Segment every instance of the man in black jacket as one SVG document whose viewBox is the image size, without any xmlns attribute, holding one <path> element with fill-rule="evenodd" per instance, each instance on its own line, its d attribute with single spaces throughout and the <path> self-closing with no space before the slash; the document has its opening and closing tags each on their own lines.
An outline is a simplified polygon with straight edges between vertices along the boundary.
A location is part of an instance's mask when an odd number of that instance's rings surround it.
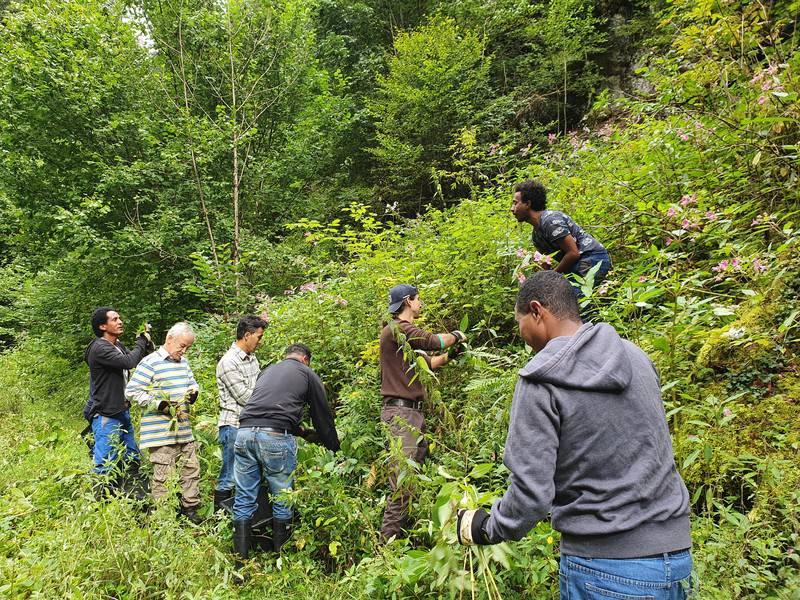
<svg viewBox="0 0 800 600">
<path fill-rule="evenodd" d="M 241 410 L 235 448 L 234 476 L 237 490 L 234 505 L 234 550 L 242 558 L 248 558 L 251 541 L 251 520 L 257 508 L 257 496 L 263 473 L 274 497 L 292 488 L 292 478 L 296 465 L 297 444 L 293 434 L 306 435 L 300 426 L 305 406 L 309 406 L 310 415 L 320 442 L 335 453 L 340 447 L 332 413 L 327 403 L 326 394 L 321 380 L 309 366 L 312 354 L 304 344 L 292 344 L 286 350 L 282 361 L 268 367 L 260 374 L 250 399 Z M 289 538 L 292 508 L 280 500 L 273 504 L 273 547 L 277 552 Z"/>
<path fill-rule="evenodd" d="M 141 454 L 135 440 L 134 430 L 129 411 L 129 404 L 124 395 L 128 374 L 153 347 L 147 331 L 138 336 L 134 349 L 130 351 L 118 340 L 124 331 L 124 324 L 118 313 L 109 307 L 100 307 L 93 312 L 91 320 L 92 328 L 96 337 L 85 350 L 85 360 L 89 366 L 92 392 L 89 414 L 95 439 L 93 453 L 95 473 L 105 475 L 117 468 L 118 448 L 124 448 L 123 462 L 117 469 L 118 476 L 107 485 L 112 490 L 132 480 L 137 481 Z"/>
</svg>

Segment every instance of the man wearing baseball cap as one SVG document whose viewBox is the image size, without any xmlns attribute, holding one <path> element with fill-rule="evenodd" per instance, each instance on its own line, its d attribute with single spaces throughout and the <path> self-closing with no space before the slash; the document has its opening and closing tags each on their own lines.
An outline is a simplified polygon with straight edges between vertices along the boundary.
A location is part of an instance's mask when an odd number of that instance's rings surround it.
<svg viewBox="0 0 800 600">
<path fill-rule="evenodd" d="M 393 319 L 383 328 L 380 338 L 381 394 L 383 398 L 381 421 L 388 424 L 392 438 L 400 438 L 404 455 L 418 463 L 423 462 L 427 449 L 427 444 L 422 437 L 425 427 L 423 410 L 428 394 L 417 372 L 416 356 L 421 356 L 429 368 L 434 370 L 444 365 L 461 352 L 461 344 L 466 341 L 466 336 L 458 330 L 447 333 L 434 334 L 417 327 L 413 323 L 420 313 L 422 305 L 417 288 L 407 284 L 400 284 L 390 288 L 388 309 Z M 389 481 L 392 493 L 387 502 L 380 535 L 384 542 L 400 534 L 406 524 L 411 493 L 407 486 L 398 490 L 398 479 L 402 465 L 392 464 Z M 440 351 L 437 355 L 418 354 L 413 351 Z"/>
</svg>

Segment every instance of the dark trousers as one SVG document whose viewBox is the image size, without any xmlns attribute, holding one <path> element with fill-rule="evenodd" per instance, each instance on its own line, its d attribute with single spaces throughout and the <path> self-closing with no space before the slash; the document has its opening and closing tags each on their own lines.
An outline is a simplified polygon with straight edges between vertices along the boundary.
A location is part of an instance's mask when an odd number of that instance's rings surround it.
<svg viewBox="0 0 800 600">
<path fill-rule="evenodd" d="M 419 410 L 400 407 L 384 407 L 381 413 L 381 421 L 389 425 L 391 438 L 401 438 L 403 454 L 418 463 L 422 463 L 427 452 L 427 443 L 422 436 L 425 430 L 424 414 Z M 407 524 L 408 510 L 412 495 L 412 490 L 409 485 L 410 478 L 405 478 L 399 490 L 397 482 L 400 473 L 404 466 L 393 462 L 390 466 L 389 482 L 391 490 L 391 494 L 387 501 L 381 529 L 381 536 L 384 541 L 393 536 L 399 536 Z"/>
</svg>

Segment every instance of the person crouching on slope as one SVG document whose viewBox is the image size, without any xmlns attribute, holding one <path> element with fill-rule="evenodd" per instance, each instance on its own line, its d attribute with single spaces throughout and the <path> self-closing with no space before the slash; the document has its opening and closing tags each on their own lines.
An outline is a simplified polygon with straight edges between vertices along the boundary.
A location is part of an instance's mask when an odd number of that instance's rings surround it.
<svg viewBox="0 0 800 600">
<path fill-rule="evenodd" d="M 512 404 L 503 461 L 510 471 L 508 491 L 488 512 L 480 510 L 459 510 L 457 532 L 461 544 L 494 544 L 506 540 L 519 540 L 550 512 L 553 528 L 561 532 L 560 586 L 561 599 L 620 598 L 684 599 L 690 589 L 692 566 L 688 492 L 676 466 L 661 396 L 659 377 L 649 357 L 634 344 L 621 338 L 610 324 L 582 324 L 575 296 L 568 281 L 553 270 L 536 273 L 522 284 L 516 303 L 515 315 L 521 336 L 537 353 L 520 372 Z"/>
</svg>

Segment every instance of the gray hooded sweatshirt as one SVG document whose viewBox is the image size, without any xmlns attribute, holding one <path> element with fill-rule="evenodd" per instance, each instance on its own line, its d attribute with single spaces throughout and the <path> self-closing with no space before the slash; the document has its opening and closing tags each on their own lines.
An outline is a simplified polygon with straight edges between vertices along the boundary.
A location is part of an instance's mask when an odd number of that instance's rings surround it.
<svg viewBox="0 0 800 600">
<path fill-rule="evenodd" d="M 594 558 L 638 558 L 691 547 L 688 491 L 677 471 L 660 392 L 659 378 L 649 357 L 634 344 L 621 338 L 609 324 L 584 324 L 573 336 L 553 338 L 520 372 L 510 413 L 510 426 L 505 447 L 504 462 L 511 472 L 507 493 L 495 503 L 485 527 L 490 541 L 519 540 L 550 512 L 553 527 L 561 533 L 561 553 Z"/>
</svg>

